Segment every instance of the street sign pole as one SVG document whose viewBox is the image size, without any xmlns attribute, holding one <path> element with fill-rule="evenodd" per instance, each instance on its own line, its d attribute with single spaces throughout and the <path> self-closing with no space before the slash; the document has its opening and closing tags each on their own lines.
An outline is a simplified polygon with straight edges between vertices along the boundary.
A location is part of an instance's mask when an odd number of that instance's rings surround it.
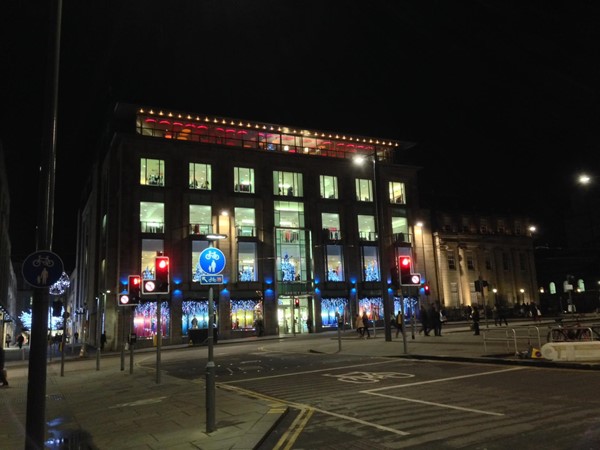
<svg viewBox="0 0 600 450">
<path fill-rule="evenodd" d="M 206 368 L 206 432 L 209 433 L 215 430 L 215 365 L 214 361 L 213 320 L 214 309 L 213 292 L 213 288 L 212 285 L 209 289 L 208 312 L 209 316 L 208 321 L 208 335 L 207 339 L 208 347 L 208 358 Z"/>
</svg>

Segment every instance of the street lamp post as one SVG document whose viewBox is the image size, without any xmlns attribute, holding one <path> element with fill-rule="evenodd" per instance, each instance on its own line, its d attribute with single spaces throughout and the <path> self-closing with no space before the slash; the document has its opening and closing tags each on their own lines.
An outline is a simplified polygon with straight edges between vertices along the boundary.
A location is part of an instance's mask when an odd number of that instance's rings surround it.
<svg viewBox="0 0 600 450">
<path fill-rule="evenodd" d="M 214 314 L 213 287 L 210 285 L 208 300 L 208 331 L 207 336 L 208 354 L 206 368 L 206 432 L 209 433 L 216 429 L 216 424 L 215 416 L 216 411 L 215 400 L 215 374 L 214 351 L 214 323 L 213 318 Z M 219 240 L 226 239 L 228 235 L 220 234 L 211 234 L 206 236 L 212 248 L 214 241 Z"/>
</svg>

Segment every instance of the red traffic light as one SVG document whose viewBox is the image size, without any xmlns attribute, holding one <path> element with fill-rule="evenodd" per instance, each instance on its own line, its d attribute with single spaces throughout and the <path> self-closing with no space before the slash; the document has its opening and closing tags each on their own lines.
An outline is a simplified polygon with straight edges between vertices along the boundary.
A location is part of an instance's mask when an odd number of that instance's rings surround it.
<svg viewBox="0 0 600 450">
<path fill-rule="evenodd" d="M 167 268 L 169 263 L 169 261 L 168 257 L 157 257 L 155 263 L 156 261 L 156 268 L 159 270 L 163 270 Z"/>
<path fill-rule="evenodd" d="M 165 256 L 159 256 L 155 258 L 155 284 L 154 288 L 153 293 L 158 294 L 168 294 L 170 286 L 170 270 L 169 257 Z"/>
<path fill-rule="evenodd" d="M 400 268 L 403 269 L 410 269 L 412 264 L 411 262 L 411 258 L 407 256 L 402 256 L 400 259 Z"/>
</svg>

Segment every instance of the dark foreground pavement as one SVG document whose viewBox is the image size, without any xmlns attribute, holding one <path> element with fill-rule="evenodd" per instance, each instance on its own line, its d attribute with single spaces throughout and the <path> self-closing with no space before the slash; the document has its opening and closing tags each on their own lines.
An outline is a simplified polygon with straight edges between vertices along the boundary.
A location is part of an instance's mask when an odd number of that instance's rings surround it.
<svg viewBox="0 0 600 450">
<path fill-rule="evenodd" d="M 215 450 L 257 448 L 287 411 L 287 405 L 230 391 L 217 383 L 215 404 L 216 431 L 206 433 L 205 377 L 192 381 L 175 378 L 161 371 L 159 384 L 155 371 L 135 365 L 133 374 L 129 373 L 129 360 L 122 371 L 120 355 L 102 355 L 98 371 L 95 355 L 80 359 L 77 350 L 70 354 L 67 346 L 68 359 L 64 365 L 64 376 L 61 376 L 61 359 L 55 356 L 47 365 L 46 412 L 48 442 L 46 449 L 192 449 Z M 281 341 L 274 341 L 268 337 L 247 344 L 257 346 L 279 346 L 287 351 L 330 353 L 339 352 L 357 355 L 422 359 L 438 359 L 495 364 L 520 364 L 586 370 L 600 370 L 600 362 L 553 362 L 540 359 L 521 359 L 504 342 L 492 342 L 484 348 L 482 335 L 476 336 L 465 326 L 452 326 L 445 329 L 442 336 L 426 336 L 416 333 L 412 338 L 411 327 L 407 328 L 406 343 L 393 333 L 391 342 L 385 340 L 383 331 L 378 329 L 372 339 L 358 339 L 354 331 L 320 333 L 287 338 Z M 10 387 L 0 389 L 0 448 L 5 450 L 22 449 L 25 444 L 28 363 L 25 355 L 19 349 L 9 349 L 7 365 Z M 545 332 L 549 323 L 538 324 L 522 322 L 513 326 L 538 327 Z M 219 341 L 218 347 L 239 341 Z M 152 358 L 156 350 L 149 349 L 146 356 Z M 163 347 L 167 353 L 170 347 Z"/>
</svg>

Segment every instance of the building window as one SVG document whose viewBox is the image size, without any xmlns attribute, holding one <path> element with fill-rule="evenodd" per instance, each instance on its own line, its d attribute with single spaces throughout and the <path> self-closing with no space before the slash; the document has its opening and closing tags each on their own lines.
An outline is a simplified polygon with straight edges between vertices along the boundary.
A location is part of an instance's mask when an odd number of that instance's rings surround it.
<svg viewBox="0 0 600 450">
<path fill-rule="evenodd" d="M 209 164 L 189 163 L 189 189 L 201 189 L 206 190 L 210 189 L 211 183 L 211 167 Z"/>
<path fill-rule="evenodd" d="M 487 220 L 482 218 L 481 220 L 480 218 L 480 232 L 483 234 L 487 234 L 489 230 L 488 226 L 488 222 Z"/>
<path fill-rule="evenodd" d="M 504 234 L 505 232 L 505 223 L 503 219 L 498 219 L 497 222 L 497 232 L 500 234 Z"/>
<path fill-rule="evenodd" d="M 381 281 L 378 254 L 378 250 L 376 246 L 362 246 L 362 261 L 363 267 L 362 280 L 366 282 L 377 281 Z"/>
<path fill-rule="evenodd" d="M 341 239 L 339 214 L 335 213 L 322 213 L 321 215 L 323 232 L 325 233 L 325 238 L 331 240 L 339 240 Z"/>
<path fill-rule="evenodd" d="M 256 237 L 255 218 L 255 212 L 254 208 L 250 208 L 236 207 L 234 210 L 234 216 L 236 232 L 236 237 Z"/>
<path fill-rule="evenodd" d="M 257 281 L 256 252 L 256 242 L 238 242 L 238 282 L 250 282 Z"/>
<path fill-rule="evenodd" d="M 514 224 L 514 231 L 515 235 L 521 235 L 522 233 L 522 225 L 520 221 L 515 221 Z"/>
<path fill-rule="evenodd" d="M 389 198 L 391 203 L 404 204 L 406 203 L 405 187 L 404 183 L 400 182 L 389 182 Z"/>
<path fill-rule="evenodd" d="M 491 259 L 489 255 L 486 255 L 485 258 L 485 264 L 486 270 L 490 271 L 493 269 L 492 264 L 492 263 Z"/>
<path fill-rule="evenodd" d="M 450 270 L 456 270 L 456 260 L 454 255 L 452 254 L 447 254 L 447 258 L 448 268 Z"/>
<path fill-rule="evenodd" d="M 527 267 L 527 263 L 526 256 L 524 253 L 519 253 L 519 260 L 520 270 L 522 271 L 526 271 Z"/>
<path fill-rule="evenodd" d="M 141 279 L 154 279 L 155 271 L 155 258 L 164 251 L 164 241 L 160 239 L 142 239 L 141 264 L 141 272 L 142 270 Z"/>
<path fill-rule="evenodd" d="M 192 269 L 192 282 L 200 282 L 200 278 L 203 273 L 200 263 L 200 255 L 202 251 L 206 249 L 209 245 L 208 241 L 194 240 L 192 243 L 192 249 L 191 253 L 192 263 L 191 265 Z"/>
<path fill-rule="evenodd" d="M 507 253 L 502 253 L 502 260 L 503 270 L 508 271 L 510 268 L 509 258 Z"/>
<path fill-rule="evenodd" d="M 377 241 L 377 232 L 375 228 L 375 220 L 374 216 L 370 215 L 358 215 L 357 218 L 359 235 L 359 239 L 365 241 Z"/>
<path fill-rule="evenodd" d="M 391 222 L 392 230 L 392 235 L 394 239 L 394 242 L 410 242 L 410 239 L 408 225 L 408 221 L 406 217 L 402 216 L 392 216 Z"/>
<path fill-rule="evenodd" d="M 189 204 L 189 226 L 190 234 L 197 235 L 206 235 L 212 233 L 212 215 L 211 206 L 207 205 L 199 205 Z"/>
<path fill-rule="evenodd" d="M 327 281 L 335 282 L 344 281 L 344 272 L 343 261 L 342 246 L 336 245 L 326 245 L 326 259 Z"/>
<path fill-rule="evenodd" d="M 306 280 L 308 267 L 308 262 L 306 254 L 306 239 L 304 227 L 304 204 L 300 202 L 280 201 L 274 201 L 274 212 L 276 240 L 277 265 L 278 269 L 277 274 L 277 281 L 289 282 Z"/>
<path fill-rule="evenodd" d="M 338 193 L 337 176 L 330 176 L 320 175 L 320 194 L 321 198 L 330 199 L 338 199 Z"/>
<path fill-rule="evenodd" d="M 164 233 L 164 203 L 148 202 L 140 202 L 140 218 L 141 232 L 146 233 Z"/>
<path fill-rule="evenodd" d="M 151 159 L 141 158 L 140 183 L 141 185 L 164 186 L 164 160 Z"/>
<path fill-rule="evenodd" d="M 369 179 L 356 179 L 355 182 L 356 191 L 356 195 L 357 201 L 364 201 L 369 202 L 373 201 L 373 196 L 372 181 Z"/>
<path fill-rule="evenodd" d="M 466 256 L 467 262 L 467 269 L 473 271 L 475 270 L 475 267 L 473 255 L 470 253 L 469 252 Z"/>
<path fill-rule="evenodd" d="M 293 172 L 273 171 L 273 184 L 274 190 L 273 194 L 277 195 L 293 197 L 299 197 L 303 196 L 302 174 Z"/>
<path fill-rule="evenodd" d="M 234 167 L 234 192 L 255 193 L 255 188 L 254 169 L 248 168 Z"/>
</svg>

